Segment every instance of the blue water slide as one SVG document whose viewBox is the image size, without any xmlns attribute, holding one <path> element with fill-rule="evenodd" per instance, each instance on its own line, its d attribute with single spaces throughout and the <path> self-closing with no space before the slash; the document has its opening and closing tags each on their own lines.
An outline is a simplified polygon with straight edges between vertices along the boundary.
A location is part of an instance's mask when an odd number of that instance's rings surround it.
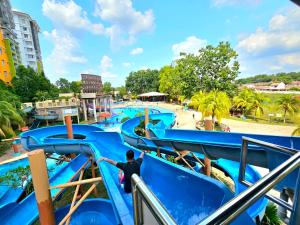
<svg viewBox="0 0 300 225">
<path fill-rule="evenodd" d="M 156 157 L 151 155 L 146 155 L 141 170 L 141 176 L 145 182 L 158 198 L 174 218 L 178 224 L 193 224 L 201 220 L 209 215 L 234 196 L 227 188 L 223 183 L 201 174 L 196 174 L 182 167 Z M 124 143 L 122 138 L 119 133 L 113 132 L 108 132 L 94 131 L 94 127 L 89 135 L 84 129 L 77 128 L 74 124 L 74 132 L 78 135 L 85 135 L 86 138 L 82 140 L 66 140 L 61 136 L 53 138 L 53 131 L 58 135 L 63 135 L 66 131 L 65 127 L 59 126 L 51 128 L 45 128 L 39 129 L 39 132 L 29 131 L 21 134 L 21 140 L 29 150 L 39 148 L 43 148 L 47 151 L 59 153 L 60 151 L 63 153 L 72 151 L 75 153 L 83 152 L 97 158 L 105 156 L 117 161 L 125 161 L 125 154 L 127 150 L 132 149 L 136 155 L 140 154 L 139 150 Z M 102 161 L 98 166 L 113 205 L 114 212 L 116 213 L 118 223 L 127 224 L 133 224 L 133 210 L 131 194 L 125 193 L 119 184 L 118 177 L 118 169 Z M 243 213 L 233 224 L 254 224 L 253 220 L 247 213 Z"/>
<path fill-rule="evenodd" d="M 12 203 L 6 205 L 0 209 L 0 218 L 1 224 L 6 225 L 25 224 L 23 225 L 31 224 L 37 219 L 38 215 L 38 210 L 35 197 L 35 193 L 33 192 L 20 202 L 16 202 Z M 50 185 L 55 185 L 67 182 L 72 179 L 75 173 L 88 159 L 85 155 L 81 154 L 69 163 L 62 167 L 49 179 Z M 54 196 L 59 193 L 59 189 L 51 189 L 51 195 Z"/>
</svg>

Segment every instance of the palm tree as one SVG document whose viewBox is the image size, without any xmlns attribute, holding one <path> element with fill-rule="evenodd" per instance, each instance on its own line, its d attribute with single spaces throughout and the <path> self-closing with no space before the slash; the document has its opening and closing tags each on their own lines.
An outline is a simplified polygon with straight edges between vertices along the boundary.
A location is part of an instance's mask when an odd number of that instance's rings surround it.
<svg viewBox="0 0 300 225">
<path fill-rule="evenodd" d="M 251 89 L 245 88 L 239 94 L 239 95 L 233 98 L 233 105 L 234 107 L 242 110 L 242 115 L 244 116 L 247 110 L 248 111 L 251 107 L 254 93 Z"/>
<path fill-rule="evenodd" d="M 200 104 L 198 108 L 198 110 L 203 114 L 201 115 L 205 117 L 208 116 L 212 116 L 213 121 L 213 125 L 215 121 L 215 117 L 220 123 L 222 121 L 221 120 L 224 116 L 228 115 L 231 104 L 230 100 L 226 93 L 219 91 L 215 90 L 208 93 Z"/>
<path fill-rule="evenodd" d="M 200 91 L 196 93 L 192 96 L 191 101 L 189 104 L 189 106 L 193 107 L 194 109 L 198 110 L 199 106 L 203 101 L 205 97 L 205 94 L 201 91 Z"/>
<path fill-rule="evenodd" d="M 24 122 L 22 118 L 15 108 L 9 103 L 4 101 L 0 101 L 0 136 L 4 137 L 14 136 L 15 134 L 13 130 L 12 126 L 23 126 L 24 124 Z"/>
<path fill-rule="evenodd" d="M 292 132 L 292 136 L 300 136 L 300 126 L 297 127 L 299 128 L 297 128 Z"/>
<path fill-rule="evenodd" d="M 286 121 L 286 117 L 287 113 L 291 114 L 292 115 L 296 112 L 298 107 L 299 107 L 299 101 L 295 96 L 289 95 L 282 95 L 278 100 L 277 102 L 280 108 L 284 113 L 284 124 Z"/>
<path fill-rule="evenodd" d="M 266 99 L 262 94 L 254 92 L 252 98 L 252 100 L 250 108 L 249 108 L 252 113 L 254 114 L 254 118 L 256 119 L 256 118 L 261 116 L 264 113 L 263 104 L 264 103 Z"/>
</svg>

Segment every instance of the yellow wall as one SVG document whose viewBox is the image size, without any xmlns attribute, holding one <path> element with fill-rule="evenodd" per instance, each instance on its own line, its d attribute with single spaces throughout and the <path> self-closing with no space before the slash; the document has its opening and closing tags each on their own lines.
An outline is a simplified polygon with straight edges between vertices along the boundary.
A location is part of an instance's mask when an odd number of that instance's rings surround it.
<svg viewBox="0 0 300 225">
<path fill-rule="evenodd" d="M 0 54 L 0 80 L 2 80 L 6 83 L 10 83 L 12 79 L 11 73 L 8 61 L 8 58 L 4 42 L 3 34 L 1 28 L 0 31 L 0 49 L 1 47 Z"/>
</svg>

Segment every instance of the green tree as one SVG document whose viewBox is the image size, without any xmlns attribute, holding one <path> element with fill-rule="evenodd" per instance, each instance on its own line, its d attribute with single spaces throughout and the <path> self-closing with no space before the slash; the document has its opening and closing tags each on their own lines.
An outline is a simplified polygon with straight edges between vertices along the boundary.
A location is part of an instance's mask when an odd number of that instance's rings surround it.
<svg viewBox="0 0 300 225">
<path fill-rule="evenodd" d="M 146 69 L 148 70 L 140 70 L 135 72 L 131 72 L 127 78 L 126 77 L 125 85 L 127 90 L 134 94 L 139 94 L 147 92 L 156 91 L 160 90 L 159 89 L 159 72 L 160 71 L 156 70 Z"/>
<path fill-rule="evenodd" d="M 174 75 L 175 73 L 179 79 L 177 84 L 174 85 L 177 85 L 180 91 L 180 95 L 184 96 L 187 98 L 191 98 L 196 91 L 200 90 L 199 68 L 199 57 L 195 55 L 191 54 L 185 55 L 187 54 L 181 54 L 182 57 L 176 61 L 175 71 Z"/>
<path fill-rule="evenodd" d="M 110 94 L 113 90 L 112 86 L 110 82 L 104 82 L 103 86 L 103 90 L 105 94 Z"/>
<path fill-rule="evenodd" d="M 21 102 L 31 102 L 36 95 L 37 91 L 45 91 L 49 93 L 51 92 L 52 85 L 43 72 L 40 74 L 36 73 L 33 69 L 29 67 L 27 68 L 21 65 L 17 68 L 16 72 L 16 76 L 13 78 L 12 83 L 14 90 L 14 91 L 20 98 Z"/>
<path fill-rule="evenodd" d="M 292 136 L 300 136 L 300 126 L 299 126 L 292 132 Z"/>
<path fill-rule="evenodd" d="M 15 108 L 20 109 L 21 106 L 20 97 L 13 93 L 13 91 L 12 87 L 7 85 L 2 81 L 0 79 L 0 101 L 5 101 L 11 103 Z"/>
<path fill-rule="evenodd" d="M 70 89 L 74 94 L 75 95 L 81 93 L 82 85 L 81 86 L 81 81 L 72 81 L 70 84 Z"/>
<path fill-rule="evenodd" d="M 59 89 L 60 93 L 70 93 L 71 91 L 71 84 L 68 80 L 64 78 L 61 78 L 55 82 L 56 85 Z"/>
<path fill-rule="evenodd" d="M 0 101 L 0 136 L 4 137 L 10 137 L 15 135 L 13 128 L 24 125 L 24 122 L 22 118 L 15 108 L 9 103 L 4 101 Z"/>
<path fill-rule="evenodd" d="M 250 106 L 249 110 L 253 113 L 254 119 L 257 119 L 257 117 L 260 117 L 264 112 L 263 106 L 264 102 L 268 99 L 262 94 L 254 92 L 252 98 L 251 106 Z"/>
<path fill-rule="evenodd" d="M 296 112 L 299 107 L 299 101 L 295 96 L 287 94 L 283 94 L 278 100 L 277 103 L 279 106 L 279 108 L 283 111 L 284 115 L 284 124 L 286 121 L 286 117 L 287 113 L 291 114 L 292 115 Z"/>
<path fill-rule="evenodd" d="M 204 98 L 199 99 L 199 104 L 200 102 L 198 109 L 202 114 L 203 117 L 210 116 L 212 116 L 213 122 L 214 122 L 216 118 L 220 123 L 224 116 L 228 115 L 231 104 L 230 100 L 226 93 L 221 91 L 214 90 L 206 94 Z"/>
<path fill-rule="evenodd" d="M 201 104 L 202 104 L 205 97 L 205 95 L 202 91 L 198 91 L 200 92 L 197 92 L 192 96 L 191 101 L 189 105 L 190 106 L 194 108 L 196 110 L 198 110 L 200 105 Z"/>
<path fill-rule="evenodd" d="M 35 97 L 32 99 L 35 101 L 44 101 L 50 98 L 50 96 L 48 92 L 44 91 L 37 91 Z"/>
<path fill-rule="evenodd" d="M 239 95 L 234 97 L 233 100 L 233 106 L 238 109 L 241 109 L 242 113 L 242 115 L 245 115 L 246 112 L 251 109 L 251 107 L 253 103 L 253 98 L 254 94 L 253 90 L 246 88 L 244 88 L 239 94 Z"/>
<path fill-rule="evenodd" d="M 168 94 L 170 98 L 174 99 L 178 99 L 178 96 L 179 98 L 181 92 L 180 89 L 181 82 L 179 74 L 177 73 L 176 72 L 175 68 L 171 66 L 165 66 L 160 70 L 159 75 L 160 79 L 159 82 L 159 91 Z"/>
<path fill-rule="evenodd" d="M 118 91 L 119 91 L 119 95 L 122 99 L 126 94 L 127 96 L 127 91 L 125 86 L 122 86 L 115 89 Z"/>
<path fill-rule="evenodd" d="M 233 96 L 237 90 L 237 86 L 234 81 L 237 77 L 239 73 L 239 64 L 237 60 L 238 54 L 233 50 L 228 42 L 220 42 L 218 46 L 216 47 L 209 45 L 199 50 L 199 62 L 197 66 L 197 73 L 199 77 L 200 81 L 200 89 L 207 92 L 213 90 L 217 90 L 226 92 L 229 96 Z"/>
</svg>

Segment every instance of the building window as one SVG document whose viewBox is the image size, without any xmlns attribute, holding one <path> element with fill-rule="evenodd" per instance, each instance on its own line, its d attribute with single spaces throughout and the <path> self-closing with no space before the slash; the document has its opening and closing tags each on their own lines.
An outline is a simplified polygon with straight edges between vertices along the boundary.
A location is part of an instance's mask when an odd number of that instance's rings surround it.
<svg viewBox="0 0 300 225">
<path fill-rule="evenodd" d="M 2 61 L 2 66 L 6 65 L 5 64 L 5 61 L 3 59 Z"/>
<path fill-rule="evenodd" d="M 23 31 L 27 31 L 27 27 L 23 27 Z"/>
<path fill-rule="evenodd" d="M 32 45 L 31 41 L 26 41 L 25 43 L 28 45 Z"/>
<path fill-rule="evenodd" d="M 28 34 L 24 34 L 24 38 L 29 38 L 29 35 Z"/>
<path fill-rule="evenodd" d="M 7 71 L 4 71 L 4 76 L 7 77 Z"/>
</svg>

